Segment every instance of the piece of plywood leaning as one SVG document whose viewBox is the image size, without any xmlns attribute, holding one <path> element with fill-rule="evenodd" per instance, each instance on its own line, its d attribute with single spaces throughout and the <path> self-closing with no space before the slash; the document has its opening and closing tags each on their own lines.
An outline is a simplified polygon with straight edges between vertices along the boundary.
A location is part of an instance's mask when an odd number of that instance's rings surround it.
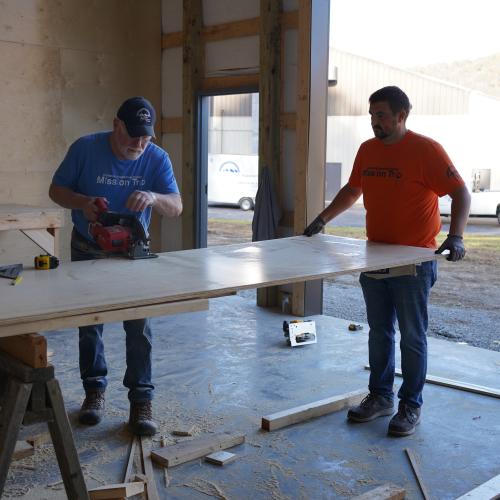
<svg viewBox="0 0 500 500">
<path fill-rule="evenodd" d="M 500 475 L 497 475 L 488 481 L 482 484 L 465 494 L 455 500 L 500 500 Z"/>
<path fill-rule="evenodd" d="M 426 377 L 426 383 L 437 385 L 464 391 L 496 398 L 500 398 L 500 389 L 477 385 L 465 382 L 457 381 L 445 378 L 427 374 Z M 400 369 L 395 369 L 395 375 L 402 377 L 402 373 Z M 371 369 L 367 364 L 364 369 L 369 370 Z"/>
<path fill-rule="evenodd" d="M 367 394 L 366 388 L 328 398 L 278 412 L 262 417 L 262 421 L 261 426 L 263 430 L 272 431 L 307 420 L 341 410 L 360 403 Z"/>
<path fill-rule="evenodd" d="M 162 466 L 166 467 L 170 467 L 203 457 L 211 453 L 229 448 L 241 444 L 245 441 L 245 435 L 241 433 L 235 433 L 228 432 L 207 436 L 203 436 L 192 440 L 186 441 L 151 451 L 152 460 Z"/>
<path fill-rule="evenodd" d="M 406 493 L 405 489 L 391 483 L 386 483 L 365 493 L 361 495 L 352 498 L 352 500 L 404 500 Z"/>
</svg>

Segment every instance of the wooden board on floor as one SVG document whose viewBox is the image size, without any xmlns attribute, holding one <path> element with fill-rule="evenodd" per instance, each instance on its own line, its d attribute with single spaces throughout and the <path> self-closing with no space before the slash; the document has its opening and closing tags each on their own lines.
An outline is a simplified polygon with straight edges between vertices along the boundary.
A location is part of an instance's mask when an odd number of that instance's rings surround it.
<svg viewBox="0 0 500 500">
<path fill-rule="evenodd" d="M 386 483 L 361 495 L 355 497 L 351 500 L 404 500 L 406 493 L 405 489 L 391 483 Z"/>
<path fill-rule="evenodd" d="M 15 447 L 12 457 L 12 460 L 18 460 L 34 455 L 34 448 L 31 444 L 26 441 L 17 441 Z"/>
<path fill-rule="evenodd" d="M 426 376 L 426 383 L 442 386 L 464 391 L 496 398 L 500 398 L 500 389 L 492 388 L 460 381 L 453 380 L 428 374 Z M 402 377 L 402 373 L 400 369 L 395 369 L 395 375 Z M 366 364 L 365 369 L 370 371 L 370 367 Z"/>
<path fill-rule="evenodd" d="M 491 500 L 496 500 L 500 499 L 500 475 L 497 475 L 488 481 L 482 484 L 460 497 L 455 500 L 482 500 L 486 499 Z"/>
<path fill-rule="evenodd" d="M 268 431 L 272 431 L 317 417 L 341 410 L 350 406 L 358 404 L 367 394 L 366 389 L 363 389 L 328 398 L 278 412 L 262 417 L 261 429 Z"/>
<path fill-rule="evenodd" d="M 130 482 L 128 483 L 112 484 L 88 490 L 90 500 L 106 500 L 127 498 L 144 492 L 144 482 Z"/>
<path fill-rule="evenodd" d="M 361 240 L 319 234 L 309 238 L 302 236 L 160 254 L 159 258 L 142 260 L 112 259 L 64 263 L 56 269 L 45 271 L 26 270 L 23 274 L 24 282 L 13 288 L 7 280 L 0 281 L 0 324 L 3 336 L 11 336 L 6 327 L 21 327 L 25 323 L 39 326 L 34 331 L 45 331 L 47 323 L 56 330 L 58 320 L 63 320 L 66 326 L 79 326 L 80 316 L 136 307 L 137 318 L 143 317 L 139 308 L 185 300 L 210 298 L 240 290 L 325 278 L 347 273 L 404 265 L 436 259 L 433 249 L 371 243 Z"/>
<path fill-rule="evenodd" d="M 240 433 L 229 433 L 224 433 L 207 436 L 203 436 L 198 438 L 151 451 L 151 457 L 153 461 L 165 467 L 170 467 L 203 457 L 216 451 L 227 449 L 242 443 L 245 441 L 245 435 Z"/>
</svg>

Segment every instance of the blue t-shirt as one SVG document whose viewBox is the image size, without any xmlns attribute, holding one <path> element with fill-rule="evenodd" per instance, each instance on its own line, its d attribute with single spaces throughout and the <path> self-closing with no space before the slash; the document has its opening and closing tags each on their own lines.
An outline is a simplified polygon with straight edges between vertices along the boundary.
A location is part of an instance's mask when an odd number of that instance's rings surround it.
<svg viewBox="0 0 500 500">
<path fill-rule="evenodd" d="M 109 203 L 108 210 L 113 212 L 133 214 L 139 218 L 147 234 L 151 216 L 151 207 L 146 208 L 143 212 L 133 212 L 125 208 L 125 204 L 131 193 L 137 190 L 144 191 L 152 191 L 162 194 L 179 193 L 172 167 L 168 154 L 153 143 L 149 143 L 141 156 L 136 160 L 119 160 L 113 153 L 110 142 L 111 131 L 84 136 L 80 138 L 71 145 L 64 159 L 54 175 L 52 181 L 54 185 L 68 188 L 78 193 L 95 197 L 106 197 Z M 89 240 L 93 240 L 88 231 L 89 222 L 85 217 L 82 210 L 72 210 L 72 220 L 78 232 Z"/>
</svg>

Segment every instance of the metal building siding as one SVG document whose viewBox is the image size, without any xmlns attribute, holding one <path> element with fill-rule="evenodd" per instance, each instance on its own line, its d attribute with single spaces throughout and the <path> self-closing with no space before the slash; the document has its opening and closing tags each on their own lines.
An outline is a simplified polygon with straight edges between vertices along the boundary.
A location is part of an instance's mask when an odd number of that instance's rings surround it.
<svg viewBox="0 0 500 500">
<path fill-rule="evenodd" d="M 413 106 L 412 113 L 428 115 L 467 114 L 469 109 L 469 99 L 471 91 L 452 84 L 433 79 L 413 72 L 400 69 L 368 59 L 332 49 L 330 63 L 338 67 L 338 78 L 337 85 L 329 88 L 328 116 L 355 116 L 367 114 L 368 110 L 368 98 L 375 90 L 388 85 L 397 85 L 407 93 Z"/>
</svg>

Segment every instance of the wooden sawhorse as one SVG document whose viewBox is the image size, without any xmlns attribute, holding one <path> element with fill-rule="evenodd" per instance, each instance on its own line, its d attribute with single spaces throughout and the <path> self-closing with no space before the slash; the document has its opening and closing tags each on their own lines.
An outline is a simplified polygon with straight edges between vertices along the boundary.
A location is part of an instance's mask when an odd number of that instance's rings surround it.
<svg viewBox="0 0 500 500">
<path fill-rule="evenodd" d="M 50 365 L 39 368 L 34 368 L 25 364 L 6 353 L 0 351 L 0 374 L 3 384 L 1 395 L 0 426 L 0 441 L 3 445 L 0 449 L 0 497 L 2 493 L 21 424 L 28 425 L 39 422 L 47 422 L 67 495 L 68 499 L 89 499 L 70 424 L 66 412 L 62 395 L 58 381 L 54 377 L 54 367 Z"/>
</svg>

